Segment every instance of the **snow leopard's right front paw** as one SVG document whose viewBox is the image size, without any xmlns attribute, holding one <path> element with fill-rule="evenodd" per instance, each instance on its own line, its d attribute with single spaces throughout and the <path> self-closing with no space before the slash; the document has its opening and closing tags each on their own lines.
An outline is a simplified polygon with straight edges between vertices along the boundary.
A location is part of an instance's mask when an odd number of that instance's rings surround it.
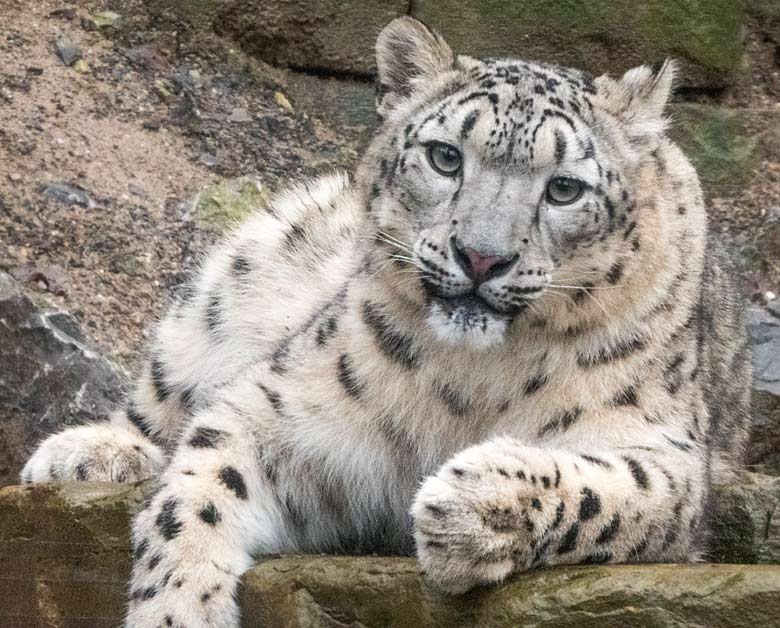
<svg viewBox="0 0 780 628">
<path fill-rule="evenodd" d="M 59 481 L 90 481 L 133 482 L 153 477 L 160 472 L 164 465 L 164 456 L 161 450 L 147 439 L 128 430 L 105 423 L 81 426 L 65 430 L 48 438 L 40 444 L 21 472 L 21 482 L 32 483 Z"/>
</svg>

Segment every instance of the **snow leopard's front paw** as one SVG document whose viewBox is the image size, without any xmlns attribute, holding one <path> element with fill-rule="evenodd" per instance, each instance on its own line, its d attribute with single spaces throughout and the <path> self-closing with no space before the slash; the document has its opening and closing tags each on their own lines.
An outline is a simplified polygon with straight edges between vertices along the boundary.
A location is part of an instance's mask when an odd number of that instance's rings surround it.
<svg viewBox="0 0 780 628">
<path fill-rule="evenodd" d="M 434 586 L 448 593 L 462 593 L 478 585 L 498 582 L 516 570 L 532 566 L 536 549 L 561 516 L 559 511 L 561 502 L 555 491 L 560 477 L 548 455 L 543 450 L 519 446 L 508 440 L 500 439 L 462 451 L 425 481 L 417 495 L 412 511 L 415 521 L 415 535 L 418 558 L 424 571 Z"/>
<path fill-rule="evenodd" d="M 39 445 L 21 472 L 21 480 L 25 483 L 64 481 L 90 481 L 133 482 L 153 477 L 159 473 L 164 465 L 164 456 L 160 449 L 147 439 L 121 427 L 106 423 L 81 426 L 65 430 L 48 438 Z"/>
</svg>

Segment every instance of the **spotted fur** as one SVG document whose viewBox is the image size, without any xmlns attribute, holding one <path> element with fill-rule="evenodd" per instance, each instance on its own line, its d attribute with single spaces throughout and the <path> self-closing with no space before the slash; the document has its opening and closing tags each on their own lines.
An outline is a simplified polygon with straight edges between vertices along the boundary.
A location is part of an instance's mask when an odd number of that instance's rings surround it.
<svg viewBox="0 0 780 628">
<path fill-rule="evenodd" d="M 188 291 L 161 322 L 129 404 L 106 424 L 69 429 L 46 440 L 24 468 L 22 480 L 102 479 L 125 482 L 160 476 L 160 489 L 134 523 L 135 556 L 127 627 L 237 626 L 236 590 L 254 552 L 415 552 L 433 584 L 454 594 L 518 571 L 553 564 L 694 560 L 705 550 L 707 498 L 711 481 L 727 476 L 741 460 L 745 441 L 750 360 L 736 296 L 725 261 L 707 232 L 702 195 L 695 171 L 663 131 L 674 66 L 636 68 L 618 79 L 514 59 L 481 61 L 454 54 L 439 36 L 412 19 L 400 18 L 384 29 L 377 43 L 379 111 L 384 120 L 352 182 L 338 174 L 297 186 L 254 215 L 212 253 Z M 551 204 L 545 191 L 553 176 L 579 179 L 583 194 L 565 207 Z M 443 175 L 429 162 L 429 147 L 439 141 L 457 148 L 463 160 L 455 175 Z"/>
</svg>

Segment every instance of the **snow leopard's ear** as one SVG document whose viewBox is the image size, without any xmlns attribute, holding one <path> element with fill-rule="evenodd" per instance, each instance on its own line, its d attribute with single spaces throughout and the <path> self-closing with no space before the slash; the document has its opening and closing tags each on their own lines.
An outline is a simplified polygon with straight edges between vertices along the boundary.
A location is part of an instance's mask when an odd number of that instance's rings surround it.
<svg viewBox="0 0 780 628">
<path fill-rule="evenodd" d="M 378 113 L 383 117 L 414 91 L 416 84 L 430 79 L 453 66 L 453 53 L 441 36 L 413 18 L 404 16 L 395 19 L 384 28 L 379 35 L 376 44 L 376 57 L 378 72 L 377 96 L 376 103 Z"/>
<path fill-rule="evenodd" d="M 668 121 L 664 111 L 671 95 L 677 70 L 677 64 L 670 59 L 656 66 L 642 66 L 629 70 L 618 80 L 613 80 L 606 76 L 599 77 L 595 82 L 598 91 L 605 101 L 605 108 L 620 119 L 627 130 L 630 137 L 637 139 L 656 137 L 665 131 Z"/>
</svg>

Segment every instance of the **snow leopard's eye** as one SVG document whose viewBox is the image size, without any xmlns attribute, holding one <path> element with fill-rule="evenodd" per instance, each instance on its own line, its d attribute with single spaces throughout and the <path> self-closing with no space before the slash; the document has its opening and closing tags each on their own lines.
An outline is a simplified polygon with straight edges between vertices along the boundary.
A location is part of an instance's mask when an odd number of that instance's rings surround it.
<svg viewBox="0 0 780 628">
<path fill-rule="evenodd" d="M 434 169 L 440 174 L 447 176 L 454 176 L 460 171 L 462 163 L 462 157 L 460 151 L 452 145 L 436 141 L 428 144 L 428 148 L 427 153 L 429 162 Z"/>
<path fill-rule="evenodd" d="M 554 205 L 567 205 L 572 203 L 579 199 L 583 193 L 584 187 L 583 183 L 577 179 L 569 177 L 556 177 L 551 179 L 547 186 L 546 193 L 547 201 Z"/>
</svg>

